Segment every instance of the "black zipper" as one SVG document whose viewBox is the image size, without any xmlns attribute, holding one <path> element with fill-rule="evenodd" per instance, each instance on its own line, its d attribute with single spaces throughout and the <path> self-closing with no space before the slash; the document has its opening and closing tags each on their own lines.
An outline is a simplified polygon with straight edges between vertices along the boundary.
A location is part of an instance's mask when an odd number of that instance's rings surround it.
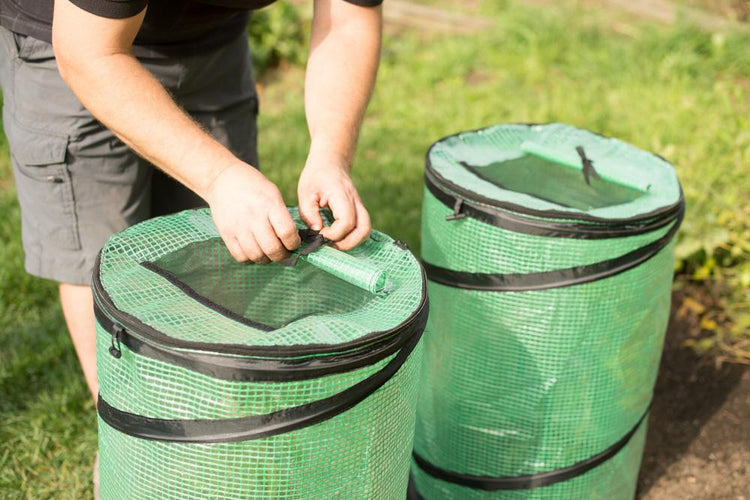
<svg viewBox="0 0 750 500">
<path fill-rule="evenodd" d="M 569 212 L 557 210 L 539 210 L 508 202 L 487 198 L 462 187 L 446 179 L 433 169 L 430 158 L 433 149 L 444 141 L 468 133 L 460 132 L 442 138 L 432 144 L 425 155 L 425 177 L 429 189 L 431 183 L 455 199 L 449 205 L 446 201 L 440 200 L 450 206 L 459 198 L 463 198 L 464 207 L 469 203 L 480 216 L 476 218 L 488 223 L 501 226 L 498 222 L 516 214 L 541 218 L 546 220 L 523 218 L 529 223 L 530 231 L 537 229 L 541 231 L 546 228 L 558 232 L 555 236 L 587 239 L 620 237 L 634 235 L 652 231 L 654 223 L 660 223 L 662 227 L 678 217 L 684 198 L 680 187 L 680 198 L 672 205 L 660 208 L 651 212 L 627 218 L 605 219 L 583 213 Z M 516 125 L 536 126 L 544 124 L 530 123 L 516 123 Z M 662 156 L 649 153 L 668 164 Z M 486 128 L 479 128 L 467 132 L 479 132 Z M 527 234 L 542 234 L 535 232 L 530 232 Z M 608 138 L 600 134 L 595 134 L 601 137 Z M 470 212 L 467 216 L 473 216 Z"/>
<path fill-rule="evenodd" d="M 422 279 L 421 299 L 419 306 L 403 323 L 392 329 L 371 333 L 354 341 L 335 345 L 317 344 L 282 346 L 250 346 L 239 344 L 204 343 L 175 339 L 142 322 L 133 316 L 118 309 L 104 288 L 99 277 L 101 254 L 95 264 L 92 281 L 96 308 L 112 323 L 107 330 L 112 336 L 111 354 L 117 358 L 121 353 L 121 344 L 139 346 L 140 350 L 190 368 L 200 367 L 209 372 L 223 374 L 220 378 L 226 378 L 248 380 L 291 380 L 346 371 L 374 363 L 393 353 L 412 336 L 422 331 L 426 323 L 428 307 L 425 270 L 421 267 Z M 100 314 L 99 321 L 103 322 Z"/>
<path fill-rule="evenodd" d="M 123 328 L 119 325 L 113 324 L 111 335 L 111 346 L 109 349 L 109 353 L 114 357 L 118 359 L 121 358 L 122 353 L 121 350 L 121 338 L 125 332 Z"/>
<path fill-rule="evenodd" d="M 453 208 L 453 213 L 445 218 L 449 221 L 458 220 L 468 216 L 481 222 L 524 234 L 579 239 L 603 239 L 633 236 L 651 232 L 666 226 L 679 217 L 684 201 L 681 190 L 678 202 L 658 215 L 626 219 L 609 220 L 597 219 L 587 222 L 583 219 L 577 221 L 570 213 L 556 212 L 555 217 L 540 218 L 533 210 L 516 205 L 490 200 L 454 184 L 442 177 L 431 169 L 428 158 L 428 163 L 425 173 L 425 185 L 432 195 L 449 208 Z"/>
</svg>

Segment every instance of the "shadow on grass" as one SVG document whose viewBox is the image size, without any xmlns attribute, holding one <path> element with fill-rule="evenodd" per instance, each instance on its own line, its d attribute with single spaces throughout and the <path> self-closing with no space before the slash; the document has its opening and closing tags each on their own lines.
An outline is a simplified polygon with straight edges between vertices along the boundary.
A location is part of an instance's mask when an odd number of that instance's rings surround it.
<svg viewBox="0 0 750 500">
<path fill-rule="evenodd" d="M 743 366 L 726 364 L 718 369 L 711 359 L 700 358 L 693 350 L 682 347 L 684 340 L 690 337 L 691 330 L 699 327 L 689 320 L 678 315 L 676 311 L 681 303 L 681 293 L 673 295 L 673 306 L 651 412 L 646 446 L 639 479 L 638 498 L 645 496 L 674 463 L 685 454 L 697 439 L 707 439 L 700 434 L 707 422 L 720 411 L 735 387 L 740 383 L 744 370 Z M 708 436 L 712 448 L 722 448 L 721 440 L 736 439 L 737 435 L 729 431 L 720 436 Z"/>
</svg>

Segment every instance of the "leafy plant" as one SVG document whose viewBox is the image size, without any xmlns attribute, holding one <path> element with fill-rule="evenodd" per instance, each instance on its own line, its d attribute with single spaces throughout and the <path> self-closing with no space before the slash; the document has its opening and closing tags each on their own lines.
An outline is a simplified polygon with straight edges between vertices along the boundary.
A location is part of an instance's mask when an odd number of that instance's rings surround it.
<svg viewBox="0 0 750 500">
<path fill-rule="evenodd" d="M 254 12 L 248 30 L 250 38 L 250 45 L 256 71 L 261 74 L 268 69 L 276 66 L 285 61 L 294 64 L 299 64 L 304 60 L 305 48 L 305 24 L 296 7 L 284 1 L 280 1 L 271 6 Z"/>
</svg>

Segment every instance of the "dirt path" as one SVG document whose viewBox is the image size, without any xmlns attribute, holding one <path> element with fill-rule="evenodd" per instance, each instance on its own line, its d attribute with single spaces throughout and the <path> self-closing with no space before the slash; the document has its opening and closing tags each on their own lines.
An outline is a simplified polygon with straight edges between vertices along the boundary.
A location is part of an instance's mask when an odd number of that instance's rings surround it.
<svg viewBox="0 0 750 500">
<path fill-rule="evenodd" d="M 384 10 L 386 25 L 403 26 L 430 31 L 436 31 L 454 33 L 470 33 L 484 29 L 491 29 L 495 24 L 492 19 L 467 13 L 473 9 L 442 8 L 406 0 L 390 0 Z M 741 27 L 738 21 L 705 9 L 678 3 L 671 0 L 584 0 L 581 4 L 594 9 L 609 9 L 618 10 L 638 18 L 649 19 L 668 24 L 673 24 L 679 20 L 684 20 L 708 31 L 718 31 Z M 750 8 L 748 0 L 735 0 L 739 3 L 734 14 L 738 17 L 746 16 Z M 544 7 L 557 3 L 557 0 L 520 0 L 520 2 Z"/>
<path fill-rule="evenodd" d="M 750 392 L 750 370 L 746 366 L 726 364 L 720 368 L 715 367 L 712 360 L 699 358 L 693 351 L 680 346 L 697 326 L 691 318 L 681 317 L 674 312 L 676 306 L 673 311 L 655 394 L 639 485 L 639 498 L 645 500 L 750 500 Z M 673 301 L 679 305 L 681 296 L 677 293 Z"/>
</svg>

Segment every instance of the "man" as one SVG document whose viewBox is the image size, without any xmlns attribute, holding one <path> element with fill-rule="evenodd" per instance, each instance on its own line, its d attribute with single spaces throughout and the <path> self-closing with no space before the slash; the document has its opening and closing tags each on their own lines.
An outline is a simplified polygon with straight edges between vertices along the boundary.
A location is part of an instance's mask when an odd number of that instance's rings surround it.
<svg viewBox="0 0 750 500">
<path fill-rule="evenodd" d="M 274 0 L 0 0 L 0 80 L 3 92 L 3 123 L 9 143 L 22 216 L 22 235 L 28 273 L 58 281 L 63 312 L 92 396 L 96 399 L 95 328 L 90 280 L 95 256 L 111 234 L 152 216 L 208 204 L 223 240 L 236 260 L 260 263 L 283 260 L 300 242 L 279 190 L 258 171 L 255 124 L 257 103 L 246 33 L 249 11 L 269 4 Z M 311 147 L 297 187 L 302 219 L 343 250 L 353 248 L 370 234 L 370 219 L 350 178 L 350 169 L 361 120 L 372 90 L 379 58 L 382 0 L 315 0 L 310 52 L 305 79 L 305 104 Z M 336 221 L 324 229 L 318 208 L 328 205 Z"/>
</svg>

